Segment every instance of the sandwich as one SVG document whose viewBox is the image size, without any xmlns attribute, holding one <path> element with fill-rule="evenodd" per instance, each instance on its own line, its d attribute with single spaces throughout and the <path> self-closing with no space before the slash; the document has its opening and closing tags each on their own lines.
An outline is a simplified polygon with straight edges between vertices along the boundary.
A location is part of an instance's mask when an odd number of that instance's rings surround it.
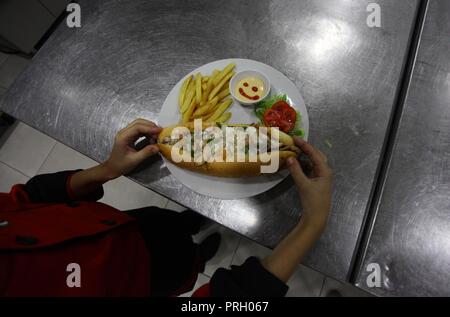
<svg viewBox="0 0 450 317">
<path fill-rule="evenodd" d="M 296 147 L 292 137 L 276 128 L 261 127 L 256 124 L 236 124 L 204 123 L 201 127 L 197 127 L 193 123 L 180 124 L 167 127 L 162 130 L 158 137 L 157 143 L 161 154 L 172 163 L 181 168 L 212 176 L 237 178 L 257 176 L 268 173 L 275 173 L 286 167 L 286 160 L 290 157 L 297 157 L 300 153 L 300 149 Z M 276 168 L 267 168 L 271 165 Z"/>
</svg>

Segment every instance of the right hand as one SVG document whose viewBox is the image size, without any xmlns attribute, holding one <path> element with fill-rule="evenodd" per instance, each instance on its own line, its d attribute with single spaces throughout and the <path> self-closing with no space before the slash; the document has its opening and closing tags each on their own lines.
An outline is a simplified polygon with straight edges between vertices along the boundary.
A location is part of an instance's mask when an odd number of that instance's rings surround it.
<svg viewBox="0 0 450 317">
<path fill-rule="evenodd" d="M 312 228 L 322 232 L 326 225 L 331 208 L 332 184 L 332 169 L 328 166 L 326 156 L 319 150 L 315 148 L 310 144 L 298 137 L 294 137 L 294 142 L 308 157 L 312 164 L 312 174 L 310 177 L 306 176 L 298 160 L 294 158 L 289 158 L 287 162 L 288 168 L 293 178 L 298 189 L 299 196 L 303 207 L 303 212 L 300 223 L 309 228 Z"/>
</svg>

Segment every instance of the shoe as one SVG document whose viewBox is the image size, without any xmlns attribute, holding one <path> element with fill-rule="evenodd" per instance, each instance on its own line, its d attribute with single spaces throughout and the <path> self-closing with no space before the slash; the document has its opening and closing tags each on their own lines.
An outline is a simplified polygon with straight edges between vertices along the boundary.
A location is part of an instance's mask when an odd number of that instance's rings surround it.
<svg viewBox="0 0 450 317">
<path fill-rule="evenodd" d="M 199 248 L 200 256 L 204 259 L 205 263 L 211 259 L 215 256 L 219 248 L 221 241 L 221 237 L 219 233 L 213 233 L 206 238 L 200 243 Z"/>
</svg>

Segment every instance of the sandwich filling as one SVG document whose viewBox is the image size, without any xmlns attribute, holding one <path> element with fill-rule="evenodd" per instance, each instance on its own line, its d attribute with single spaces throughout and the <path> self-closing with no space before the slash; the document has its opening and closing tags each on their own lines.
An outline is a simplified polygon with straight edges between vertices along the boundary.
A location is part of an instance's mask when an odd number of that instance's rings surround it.
<svg viewBox="0 0 450 317">
<path fill-rule="evenodd" d="M 297 155 L 300 154 L 300 149 L 294 145 L 291 137 L 278 130 L 273 128 L 261 127 L 257 124 L 247 125 L 225 125 L 217 123 L 200 130 L 194 130 L 183 127 L 176 127 L 171 131 L 171 135 L 164 136 L 159 143 L 172 147 L 176 147 L 180 156 L 184 156 L 189 155 L 197 165 L 202 165 L 207 162 L 216 161 L 222 161 L 226 157 L 228 162 L 229 157 L 236 158 L 237 156 L 237 161 L 257 161 L 257 155 L 268 155 L 273 152 L 288 151 L 293 152 Z"/>
</svg>

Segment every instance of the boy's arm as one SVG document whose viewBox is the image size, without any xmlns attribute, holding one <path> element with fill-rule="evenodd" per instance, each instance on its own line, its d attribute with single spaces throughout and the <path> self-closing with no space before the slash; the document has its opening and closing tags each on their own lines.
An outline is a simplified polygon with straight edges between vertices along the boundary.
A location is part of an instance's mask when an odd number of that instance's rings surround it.
<svg viewBox="0 0 450 317">
<path fill-rule="evenodd" d="M 295 227 L 268 256 L 261 261 L 253 257 L 249 258 L 242 266 L 232 266 L 230 270 L 222 269 L 217 270 L 211 279 L 209 287 L 209 295 L 216 296 L 284 296 L 288 289 L 286 283 L 292 275 L 299 264 L 320 237 L 326 225 L 331 206 L 332 176 L 332 170 L 328 167 L 326 157 L 320 151 L 315 149 L 309 144 L 299 138 L 295 137 L 295 142 L 309 158 L 312 162 L 313 172 L 309 178 L 305 175 L 297 160 L 293 159 L 288 161 L 288 167 L 298 189 L 300 199 L 303 209 L 302 216 L 299 223 Z"/>
<path fill-rule="evenodd" d="M 272 252 L 271 254 L 262 260 L 262 264 L 265 269 L 282 281 L 286 283 L 293 274 L 300 263 L 310 250 L 321 235 L 321 230 L 314 229 L 309 227 L 304 222 L 300 222 L 282 241 Z"/>
<path fill-rule="evenodd" d="M 137 119 L 117 134 L 111 154 L 107 161 L 97 166 L 87 170 L 81 171 L 73 175 L 70 181 L 71 194 L 77 199 L 84 197 L 97 188 L 108 181 L 129 173 L 136 167 L 146 159 L 160 150 L 156 145 L 148 145 L 139 151 L 135 149 L 134 144 L 140 137 L 145 136 L 151 138 L 156 137 L 162 129 L 158 127 L 152 122 L 142 119 Z"/>
<path fill-rule="evenodd" d="M 100 199 L 103 195 L 102 185 L 108 181 L 128 173 L 147 158 L 158 151 L 157 145 L 149 145 L 138 151 L 133 147 L 136 140 L 143 136 L 154 137 L 162 130 L 152 122 L 142 119 L 137 119 L 117 134 L 111 154 L 107 161 L 97 166 L 85 170 L 73 171 L 67 171 L 50 174 L 38 175 L 29 180 L 25 186 L 25 189 L 31 201 L 36 203 L 41 202 L 49 203 L 60 202 L 64 202 L 72 200 L 87 200 L 94 201 Z"/>
<path fill-rule="evenodd" d="M 328 165 L 325 155 L 300 138 L 295 137 L 295 142 L 308 157 L 312 163 L 313 174 L 310 178 L 305 175 L 298 161 L 292 158 L 288 160 L 288 167 L 295 182 L 298 189 L 300 199 L 303 209 L 302 217 L 299 223 L 281 243 L 275 248 L 271 254 L 262 261 L 262 265 L 270 272 L 282 281 L 287 282 L 292 275 L 298 265 L 320 237 L 326 225 L 331 207 L 332 183 L 332 172 Z"/>
</svg>

